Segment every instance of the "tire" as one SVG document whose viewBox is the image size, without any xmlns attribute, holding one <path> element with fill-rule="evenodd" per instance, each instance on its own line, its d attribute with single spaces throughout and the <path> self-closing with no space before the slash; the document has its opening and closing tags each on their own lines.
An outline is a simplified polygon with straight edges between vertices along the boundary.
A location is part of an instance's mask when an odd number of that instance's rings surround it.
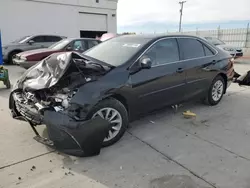
<svg viewBox="0 0 250 188">
<path fill-rule="evenodd" d="M 218 104 L 221 100 L 224 94 L 224 92 L 226 88 L 226 84 L 224 78 L 222 76 L 218 75 L 219 76 L 216 76 L 212 82 L 212 83 L 209 89 L 208 94 L 205 100 L 205 103 L 209 105 L 214 106 Z"/>
<path fill-rule="evenodd" d="M 129 122 L 128 113 L 124 105 L 119 101 L 113 98 L 109 98 L 100 102 L 95 106 L 93 108 L 88 115 L 88 119 L 94 118 L 95 116 L 100 115 L 96 113 L 101 111 L 103 117 L 105 117 L 108 112 L 109 109 L 113 109 L 109 111 L 110 114 L 108 118 L 110 118 L 114 121 L 118 121 L 120 118 L 121 120 L 121 124 L 118 123 L 114 123 L 115 126 L 112 126 L 107 136 L 104 140 L 102 145 L 105 147 L 110 146 L 119 141 L 124 134 L 129 124 Z M 109 135 L 111 130 L 112 134 L 113 133 L 114 137 L 112 139 Z M 112 117 L 112 115 L 115 115 L 117 111 L 118 114 L 113 118 Z M 114 128 L 119 129 L 118 131 L 113 129 Z M 115 118 L 119 119 L 118 120 L 114 119 Z"/>
<path fill-rule="evenodd" d="M 21 52 L 22 51 L 14 51 L 10 53 L 8 57 L 8 64 L 13 65 L 14 63 L 13 64 L 13 59 L 15 55 Z"/>
</svg>

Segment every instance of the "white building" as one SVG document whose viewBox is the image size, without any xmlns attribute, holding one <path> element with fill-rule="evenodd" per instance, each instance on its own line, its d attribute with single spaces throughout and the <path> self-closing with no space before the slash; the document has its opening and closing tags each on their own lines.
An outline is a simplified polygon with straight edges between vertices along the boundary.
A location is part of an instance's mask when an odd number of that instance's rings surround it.
<svg viewBox="0 0 250 188">
<path fill-rule="evenodd" d="M 117 33 L 117 0 L 0 0 L 0 29 L 2 33 L 2 40 L 4 44 L 24 36 L 38 34 L 55 34 L 70 37 L 95 37 L 98 33 L 99 35 L 105 32 Z"/>
</svg>

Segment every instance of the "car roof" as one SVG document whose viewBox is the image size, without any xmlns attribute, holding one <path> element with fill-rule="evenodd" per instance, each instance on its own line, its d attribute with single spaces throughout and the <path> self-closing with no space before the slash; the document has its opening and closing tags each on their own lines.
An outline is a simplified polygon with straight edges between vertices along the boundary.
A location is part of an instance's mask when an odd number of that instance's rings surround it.
<svg viewBox="0 0 250 188">
<path fill-rule="evenodd" d="M 74 40 L 92 40 L 99 41 L 99 40 L 92 38 L 65 38 L 65 39 L 73 41 Z"/>
<path fill-rule="evenodd" d="M 37 36 L 53 36 L 60 37 L 64 37 L 66 36 L 52 34 L 35 34 L 33 35 L 27 35 L 30 36 L 34 36 L 32 37 Z"/>
<path fill-rule="evenodd" d="M 199 38 L 199 39 L 201 38 L 193 35 L 176 34 L 172 34 L 164 35 L 150 34 L 148 35 L 141 34 L 137 35 L 125 35 L 117 36 L 122 38 L 141 39 L 156 40 L 158 39 L 170 37 L 186 37 Z"/>
</svg>

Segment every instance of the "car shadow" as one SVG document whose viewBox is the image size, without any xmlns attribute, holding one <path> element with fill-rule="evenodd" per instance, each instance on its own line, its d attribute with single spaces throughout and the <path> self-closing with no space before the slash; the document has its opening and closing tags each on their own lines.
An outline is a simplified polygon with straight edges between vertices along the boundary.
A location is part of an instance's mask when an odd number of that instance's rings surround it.
<svg viewBox="0 0 250 188">
<path fill-rule="evenodd" d="M 185 103 L 176 110 L 170 107 L 166 107 L 152 112 L 131 123 L 131 125 L 128 131 L 120 141 L 110 147 L 102 148 L 100 155 L 92 157 L 86 157 L 80 158 L 57 152 L 57 153 L 62 161 L 62 166 L 59 168 L 63 168 L 67 175 L 68 176 L 81 175 L 85 176 L 110 188 L 123 187 L 127 187 L 128 183 L 132 187 L 149 187 L 153 180 L 170 175 L 180 175 L 180 170 L 178 170 L 178 166 L 173 165 L 177 170 L 168 169 L 171 163 L 161 155 L 136 138 L 133 134 L 143 129 L 147 130 L 143 133 L 150 131 L 154 132 L 154 130 L 171 129 L 171 121 L 177 123 L 179 127 L 190 127 L 194 130 L 198 126 L 203 126 L 204 129 L 209 129 L 209 126 L 204 124 L 210 121 L 207 119 L 203 121 L 204 116 L 204 112 L 210 111 L 205 118 L 215 118 L 215 111 L 219 111 L 223 108 L 233 105 L 235 100 L 232 100 L 232 95 L 238 95 L 236 92 L 231 95 L 225 96 L 221 102 L 221 105 L 213 106 L 208 106 L 203 104 L 199 101 L 195 102 L 194 101 Z M 203 123 L 192 125 L 190 124 L 192 120 L 183 120 L 182 111 L 190 110 L 195 113 L 197 113 L 197 121 L 201 122 Z M 40 135 L 47 137 L 46 127 Z M 193 179 L 195 178 L 186 171 L 183 175 L 187 175 Z M 199 129 L 203 127 L 198 127 Z"/>
<path fill-rule="evenodd" d="M 154 151 L 134 137 L 131 132 L 140 130 L 143 126 L 151 127 L 148 129 L 154 132 L 154 127 L 158 121 L 157 127 L 162 119 L 170 119 L 177 116 L 181 115 L 183 111 L 195 108 L 207 107 L 199 102 L 190 102 L 188 103 L 184 103 L 179 109 L 175 110 L 171 107 L 166 107 L 152 112 L 146 115 L 141 117 L 137 120 L 131 123 L 130 127 L 127 132 L 120 141 L 115 144 L 111 146 L 106 148 L 102 148 L 100 155 L 93 157 L 86 157 L 82 158 L 74 157 L 62 154 L 63 156 L 63 168 L 67 169 L 73 173 L 81 174 L 88 177 L 109 187 L 127 187 L 129 183 L 136 178 L 132 175 L 136 173 L 137 178 L 142 178 L 142 181 L 148 182 L 148 187 L 151 180 L 157 178 L 164 176 L 170 170 L 164 170 L 164 165 L 161 170 L 154 167 L 153 163 L 149 165 L 147 159 L 145 161 L 146 156 L 148 155 L 149 160 L 154 160 L 158 157 L 160 158 L 156 160 L 161 160 L 163 156 L 158 156 L 157 152 Z M 147 166 L 150 171 L 145 171 L 143 164 Z M 147 175 L 151 173 L 155 175 Z M 168 163 L 168 160 L 165 162 Z"/>
</svg>

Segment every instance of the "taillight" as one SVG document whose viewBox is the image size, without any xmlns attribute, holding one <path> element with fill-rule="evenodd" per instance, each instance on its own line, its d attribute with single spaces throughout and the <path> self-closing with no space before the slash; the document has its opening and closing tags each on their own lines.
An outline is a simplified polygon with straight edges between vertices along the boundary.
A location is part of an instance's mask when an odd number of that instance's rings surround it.
<svg viewBox="0 0 250 188">
<path fill-rule="evenodd" d="M 232 58 L 228 60 L 228 69 L 231 69 L 233 66 L 235 60 L 233 59 L 235 58 Z"/>
<path fill-rule="evenodd" d="M 233 63 L 235 62 L 235 59 L 233 58 L 232 57 L 230 61 Z"/>
<path fill-rule="evenodd" d="M 233 78 L 234 74 L 234 67 L 233 66 L 234 62 L 234 58 L 230 58 L 232 59 L 228 59 L 227 74 L 228 78 Z"/>
</svg>

